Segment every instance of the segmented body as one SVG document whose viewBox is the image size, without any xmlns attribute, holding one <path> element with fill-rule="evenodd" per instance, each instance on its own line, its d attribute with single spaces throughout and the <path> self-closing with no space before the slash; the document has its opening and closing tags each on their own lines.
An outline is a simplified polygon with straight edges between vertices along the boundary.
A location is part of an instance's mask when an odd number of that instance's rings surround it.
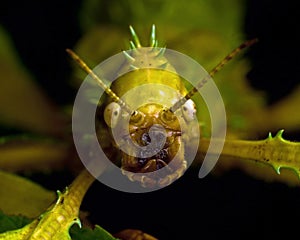
<svg viewBox="0 0 300 240">
<path fill-rule="evenodd" d="M 273 138 L 270 132 L 269 136 L 266 139 L 257 141 L 237 140 L 226 140 L 222 153 L 222 156 L 229 156 L 233 158 L 245 159 L 254 161 L 269 165 L 273 167 L 276 173 L 280 174 L 280 168 L 287 168 L 293 170 L 297 175 L 300 179 L 300 142 L 293 142 L 285 140 L 282 136 L 284 130 L 280 130 Z M 206 152 L 209 142 L 210 141 L 206 139 L 202 139 L 200 147 L 200 152 Z M 212 151 L 210 154 L 214 154 Z"/>
<path fill-rule="evenodd" d="M 66 234 L 71 226 L 76 222 L 80 227 L 81 225 L 78 215 L 81 203 L 84 196 L 87 190 L 94 180 L 94 179 L 85 169 L 76 179 L 70 186 L 69 188 L 67 187 L 63 193 L 58 191 L 58 198 L 54 206 L 50 208 L 48 212 L 44 213 L 39 223 L 32 234 L 29 240 L 38 240 L 42 239 L 46 240 L 50 240 L 67 238 Z"/>
<path fill-rule="evenodd" d="M 40 217 L 24 227 L 24 228 L 13 231 L 0 234 L 0 239 L 3 240 L 66 240 L 71 239 L 69 235 L 69 228 L 76 222 L 80 227 L 81 225 L 78 215 L 81 203 L 84 196 L 90 185 L 93 183 L 94 179 L 88 172 L 89 171 L 84 170 L 74 181 L 70 186 L 66 188 L 64 192 L 58 192 L 58 198 L 55 204 L 54 204 L 44 213 Z"/>
</svg>

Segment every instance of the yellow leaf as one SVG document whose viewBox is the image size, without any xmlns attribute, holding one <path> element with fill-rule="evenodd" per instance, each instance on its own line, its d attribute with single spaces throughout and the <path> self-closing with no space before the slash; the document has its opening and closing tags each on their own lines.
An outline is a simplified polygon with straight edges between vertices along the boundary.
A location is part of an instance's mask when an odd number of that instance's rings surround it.
<svg viewBox="0 0 300 240">
<path fill-rule="evenodd" d="M 55 200 L 56 196 L 55 192 L 49 191 L 37 184 L 32 182 L 25 178 L 6 172 L 0 171 L 0 208 L 5 214 L 10 215 L 22 215 L 31 218 L 37 217 Z"/>
</svg>

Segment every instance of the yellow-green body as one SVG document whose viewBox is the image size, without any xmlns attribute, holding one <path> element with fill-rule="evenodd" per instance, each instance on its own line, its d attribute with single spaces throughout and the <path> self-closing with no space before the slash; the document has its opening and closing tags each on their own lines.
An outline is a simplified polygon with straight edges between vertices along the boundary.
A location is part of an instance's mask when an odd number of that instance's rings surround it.
<svg viewBox="0 0 300 240">
<path fill-rule="evenodd" d="M 187 92 L 183 80 L 180 76 L 174 73 L 168 71 L 164 69 L 147 68 L 145 69 L 138 69 L 130 72 L 122 76 L 112 83 L 111 88 L 120 98 L 126 93 L 131 90 L 144 84 L 153 84 L 152 88 L 158 87 L 157 84 L 166 85 L 171 88 L 175 89 L 183 97 Z M 146 94 L 145 92 L 141 92 L 136 96 L 134 100 L 141 98 L 143 99 Z M 174 96 L 165 96 L 174 101 Z M 151 91 L 151 89 L 148 90 Z"/>
<path fill-rule="evenodd" d="M 273 138 L 270 132 L 269 136 L 265 139 L 256 141 L 244 140 L 226 140 L 221 155 L 221 159 L 225 157 L 234 158 L 238 160 L 239 162 L 248 161 L 256 162 L 269 165 L 275 170 L 277 174 L 280 174 L 280 170 L 284 168 L 289 169 L 294 171 L 300 179 L 300 142 L 293 142 L 285 140 L 282 136 L 284 130 L 280 130 Z M 201 139 L 199 148 L 199 152 L 205 153 L 208 147 L 209 143 L 209 139 Z M 209 153 L 214 155 L 214 152 Z"/>
<path fill-rule="evenodd" d="M 63 193 L 58 192 L 58 199 L 48 210 L 23 228 L 6 232 L 0 234 L 0 240 L 70 240 L 69 228 L 75 223 L 80 225 L 80 221 L 78 217 L 80 205 L 83 198 L 90 185 L 93 183 L 94 179 L 86 170 L 85 169 Z M 280 168 L 288 168 L 294 170 L 299 178 L 300 174 L 300 143 L 295 143 L 282 139 L 282 130 L 274 138 L 270 135 L 267 139 L 258 141 L 234 140 L 226 140 L 223 150 L 220 157 L 220 162 L 225 157 L 236 158 L 241 162 L 248 160 L 268 164 L 274 168 L 277 173 L 280 173 Z M 159 84 L 166 85 L 175 90 L 174 95 L 167 94 L 159 96 L 154 94 L 152 100 L 155 101 L 155 97 L 160 98 L 164 97 L 169 98 L 170 102 L 174 103 L 179 100 L 181 96 L 186 94 L 187 92 L 182 79 L 177 75 L 168 71 L 170 66 L 166 65 L 165 69 L 154 69 L 150 68 L 144 69 L 137 69 L 121 77 L 111 85 L 111 89 L 118 97 L 122 97 L 126 93 L 131 90 L 144 84 Z M 207 152 L 208 145 L 210 140 L 206 138 L 201 138 L 198 153 L 201 154 L 216 154 L 213 152 Z M 139 94 L 132 97 L 125 98 L 125 103 L 129 105 L 137 98 L 144 98 L 144 92 L 139 92 Z M 139 42 L 134 34 L 136 48 L 139 48 Z M 90 71 L 86 65 L 82 64 L 83 69 Z M 153 37 L 152 47 L 156 45 L 156 41 Z M 142 112 L 149 107 L 148 106 L 142 106 Z M 166 64 L 163 58 L 159 64 Z M 160 89 L 153 89 L 148 90 L 156 92 Z M 109 100 L 105 103 L 107 104 L 113 100 Z M 155 110 L 152 115 L 156 115 Z M 138 64 L 133 67 L 139 67 Z"/>
<path fill-rule="evenodd" d="M 69 234 L 69 230 L 72 225 L 76 222 L 80 227 L 81 225 L 78 214 L 79 214 L 80 205 L 85 194 L 91 184 L 93 183 L 94 179 L 85 169 L 76 179 L 68 189 L 67 187 L 63 193 L 58 191 L 58 199 L 54 204 L 50 206 L 48 210 L 42 214 L 41 214 L 39 218 L 34 220 L 29 224 L 20 229 L 15 230 L 6 232 L 0 234 L 0 239 L 3 240 L 67 240 L 71 239 Z"/>
</svg>

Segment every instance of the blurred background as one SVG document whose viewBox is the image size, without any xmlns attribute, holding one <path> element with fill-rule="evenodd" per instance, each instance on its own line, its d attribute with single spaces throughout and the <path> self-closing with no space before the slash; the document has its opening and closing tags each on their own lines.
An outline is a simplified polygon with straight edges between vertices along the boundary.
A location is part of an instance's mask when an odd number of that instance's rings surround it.
<svg viewBox="0 0 300 240">
<path fill-rule="evenodd" d="M 12 48 L 20 67 L 38 88 L 40 93 L 54 109 L 69 114 L 77 89 L 85 75 L 70 60 L 65 51 L 66 48 L 73 48 L 93 67 L 108 57 L 128 47 L 129 34 L 128 25 L 132 24 L 141 37 L 142 43 L 146 46 L 152 23 L 156 24 L 158 37 L 161 45 L 187 54 L 194 58 L 208 70 L 218 63 L 224 56 L 246 39 L 259 38 L 259 43 L 248 49 L 223 70 L 216 77 L 230 113 L 229 122 L 229 132 L 231 137 L 249 139 L 263 139 L 270 130 L 274 135 L 280 128 L 285 128 L 284 138 L 300 142 L 299 81 L 299 17 L 295 1 L 246 0 L 158 1 L 144 1 L 97 0 L 35 1 L 8 1 L 1 3 L 0 16 L 1 29 Z M 297 234 L 297 225 L 293 220 L 300 212 L 300 187 L 277 181 L 267 181 L 238 169 L 225 167 L 226 171 L 219 175 L 210 175 L 202 180 L 197 177 L 199 168 L 190 168 L 183 177 L 170 186 L 159 191 L 143 194 L 133 194 L 118 192 L 97 182 L 91 187 L 82 205 L 82 210 L 90 212 L 88 219 L 112 233 L 128 228 L 138 228 L 161 239 L 218 238 L 228 238 L 235 239 L 265 237 L 269 239 L 288 239 L 290 235 Z M 12 82 L 4 83 L 6 78 L 0 71 L 1 101 L 1 136 L 29 133 L 45 136 L 59 136 L 65 125 L 57 125 L 51 122 L 31 128 L 35 119 L 23 124 L 21 116 L 48 116 L 49 112 L 39 112 L 39 106 L 31 113 L 31 105 L 19 96 L 26 98 L 32 93 L 22 90 L 21 85 Z M 47 175 L 38 172 L 32 173 L 29 177 L 49 189 L 55 190 L 61 189 L 76 176 L 67 168 L 51 171 Z M 17 89 L 21 95 L 11 95 L 3 89 Z M 8 116 L 17 116 L 16 124 L 6 124 L 13 121 Z M 5 54 L 5 43 L 3 39 L 1 53 Z M 9 61 L 4 56 L 1 63 Z M 3 72 L 8 67 L 2 67 Z M 42 121 L 43 117 L 36 117 Z"/>
</svg>

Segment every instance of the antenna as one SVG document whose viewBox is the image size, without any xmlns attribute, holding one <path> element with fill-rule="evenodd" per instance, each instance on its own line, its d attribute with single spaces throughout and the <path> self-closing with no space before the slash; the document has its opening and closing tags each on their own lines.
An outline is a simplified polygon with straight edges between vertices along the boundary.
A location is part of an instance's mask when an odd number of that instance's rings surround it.
<svg viewBox="0 0 300 240">
<path fill-rule="evenodd" d="M 94 73 L 80 57 L 74 52 L 70 49 L 66 49 L 66 52 L 70 55 L 72 59 L 74 59 L 83 70 L 92 77 L 105 92 L 111 97 L 113 101 L 119 104 L 124 110 L 130 114 L 132 114 L 134 113 L 127 104 L 114 93 L 98 76 Z"/>
<path fill-rule="evenodd" d="M 203 87 L 206 82 L 218 72 L 222 69 L 225 64 L 226 64 L 242 50 L 245 48 L 250 46 L 256 43 L 259 40 L 257 38 L 250 40 L 246 41 L 236 48 L 230 53 L 216 66 L 209 72 L 208 76 L 203 78 L 199 83 L 182 98 L 177 101 L 169 110 L 172 112 L 174 112 L 177 110 L 198 91 L 198 89 Z"/>
</svg>

